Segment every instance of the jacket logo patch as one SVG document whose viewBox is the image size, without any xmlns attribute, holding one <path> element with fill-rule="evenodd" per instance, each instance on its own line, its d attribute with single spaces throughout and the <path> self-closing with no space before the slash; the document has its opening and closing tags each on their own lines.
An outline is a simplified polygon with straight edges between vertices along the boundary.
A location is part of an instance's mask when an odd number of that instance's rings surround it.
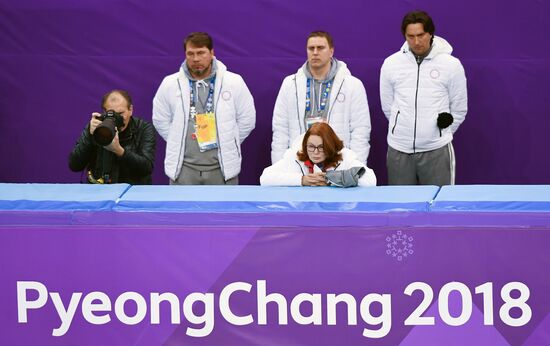
<svg viewBox="0 0 550 346">
<path fill-rule="evenodd" d="M 440 75 L 440 72 L 438 70 L 434 69 L 430 71 L 430 77 L 433 79 L 438 79 Z"/>
<path fill-rule="evenodd" d="M 223 100 L 228 101 L 230 100 L 232 96 L 230 91 L 224 91 L 221 96 Z"/>
<path fill-rule="evenodd" d="M 345 94 L 341 93 L 340 92 L 337 96 L 337 101 L 341 103 L 345 101 Z"/>
</svg>

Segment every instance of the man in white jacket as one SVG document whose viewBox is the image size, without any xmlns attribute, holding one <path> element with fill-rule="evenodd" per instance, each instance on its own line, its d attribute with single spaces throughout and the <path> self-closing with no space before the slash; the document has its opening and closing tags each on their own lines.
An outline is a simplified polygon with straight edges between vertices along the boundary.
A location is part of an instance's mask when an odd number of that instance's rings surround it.
<svg viewBox="0 0 550 346">
<path fill-rule="evenodd" d="M 467 112 L 467 87 L 464 69 L 459 60 L 451 55 L 452 47 L 447 41 L 434 35 L 435 27 L 432 20 L 427 13 L 420 11 L 407 13 L 403 19 L 401 29 L 406 41 L 399 51 L 386 59 L 381 69 L 380 84 L 381 105 L 389 124 L 387 137 L 388 145 L 387 163 L 388 173 L 388 181 L 390 185 L 409 185 L 413 184 L 440 185 L 454 184 L 455 176 L 455 161 L 452 143 L 453 135 L 464 120 Z"/>
<path fill-rule="evenodd" d="M 165 172 L 170 179 L 170 184 L 195 185 L 206 185 L 237 184 L 242 162 L 241 144 L 255 127 L 255 110 L 253 98 L 241 76 L 228 71 L 225 65 L 214 57 L 213 40 L 207 33 L 197 32 L 189 34 L 184 42 L 185 54 L 186 58 L 178 72 L 164 78 L 153 100 L 153 125 L 166 142 Z"/>
<path fill-rule="evenodd" d="M 286 77 L 282 84 L 275 104 L 272 122 L 273 135 L 271 157 L 273 163 L 277 162 L 298 136 L 304 133 L 316 122 L 325 122 L 329 124 L 343 141 L 345 146 L 354 151 L 357 155 L 358 160 L 366 164 L 370 148 L 370 138 L 371 124 L 366 92 L 362 82 L 351 74 L 345 63 L 333 58 L 334 50 L 333 40 L 329 33 L 322 31 L 315 31 L 310 34 L 307 40 L 307 61 L 296 73 Z"/>
</svg>

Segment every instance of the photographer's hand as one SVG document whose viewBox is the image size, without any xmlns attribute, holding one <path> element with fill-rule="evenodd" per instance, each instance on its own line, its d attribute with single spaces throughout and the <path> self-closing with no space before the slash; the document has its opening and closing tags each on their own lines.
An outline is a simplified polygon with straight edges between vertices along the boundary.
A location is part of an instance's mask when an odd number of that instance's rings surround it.
<svg viewBox="0 0 550 346">
<path fill-rule="evenodd" d="M 96 117 L 100 117 L 101 115 L 100 113 L 94 112 L 92 115 L 90 122 L 90 127 L 89 125 L 90 130 L 90 134 L 93 134 L 95 130 L 95 129 L 103 122 Z"/>
<path fill-rule="evenodd" d="M 120 157 L 124 154 L 125 150 L 120 144 L 119 141 L 118 131 L 117 129 L 115 136 L 110 144 L 106 146 L 104 146 L 105 149 L 114 153 L 119 157 Z"/>
</svg>

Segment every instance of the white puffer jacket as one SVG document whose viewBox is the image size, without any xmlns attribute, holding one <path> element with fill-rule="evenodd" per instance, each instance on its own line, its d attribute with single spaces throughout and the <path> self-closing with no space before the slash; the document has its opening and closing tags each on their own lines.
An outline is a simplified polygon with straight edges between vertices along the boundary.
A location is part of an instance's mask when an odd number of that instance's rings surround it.
<svg viewBox="0 0 550 346">
<path fill-rule="evenodd" d="M 218 156 L 222 172 L 226 181 L 238 175 L 241 168 L 241 144 L 254 128 L 256 116 L 253 98 L 241 76 L 228 71 L 224 64 L 217 60 L 217 68 L 214 95 L 214 108 L 218 139 Z M 167 143 L 164 165 L 166 175 L 173 180 L 176 180 L 180 173 L 185 151 L 185 138 L 189 124 L 190 94 L 189 81 L 181 68 L 179 72 L 165 77 L 158 89 L 153 101 L 153 124 L 160 135 Z"/>
<path fill-rule="evenodd" d="M 343 140 L 344 145 L 356 153 L 359 161 L 366 163 L 370 148 L 370 139 L 371 123 L 366 91 L 361 81 L 352 75 L 344 62 L 338 60 L 339 68 L 334 79 L 334 83 L 331 90 L 328 113 L 328 122 L 339 138 Z M 297 137 L 307 131 L 305 116 L 306 90 L 307 78 L 301 67 L 296 73 L 285 78 L 280 89 L 274 108 L 272 123 L 273 132 L 271 157 L 273 164 L 281 159 L 286 151 Z"/>
<path fill-rule="evenodd" d="M 432 50 L 419 66 L 406 41 L 399 52 L 395 53 L 386 59 L 381 67 L 380 86 L 380 93 L 382 109 L 389 122 L 387 139 L 389 146 L 399 151 L 407 153 L 422 152 L 438 149 L 452 141 L 453 134 L 464 120 L 467 112 L 467 87 L 464 69 L 459 60 L 451 55 L 453 49 L 447 41 L 437 36 L 434 38 Z M 452 114 L 454 118 L 453 124 L 446 129 L 440 130 L 437 126 L 438 113 L 447 112 Z"/>
<path fill-rule="evenodd" d="M 269 167 L 265 168 L 260 178 L 260 185 L 265 186 L 302 186 L 302 177 L 308 174 L 308 169 L 302 161 L 298 160 L 296 151 L 300 150 L 303 136 L 299 136 L 294 142 L 292 147 L 286 150 L 282 159 Z M 344 148 L 341 152 L 342 156 L 342 160 L 334 170 L 346 170 L 355 167 L 364 167 L 366 170 L 362 177 L 358 180 L 358 186 L 366 187 L 376 185 L 376 178 L 374 171 L 358 160 L 356 154 L 350 149 Z M 321 169 L 315 165 L 314 172 L 321 172 Z"/>
</svg>

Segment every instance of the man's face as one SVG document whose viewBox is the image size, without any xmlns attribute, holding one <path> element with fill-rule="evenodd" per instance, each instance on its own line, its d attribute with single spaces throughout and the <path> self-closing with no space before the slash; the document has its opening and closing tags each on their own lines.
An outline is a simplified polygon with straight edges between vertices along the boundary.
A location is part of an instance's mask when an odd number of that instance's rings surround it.
<svg viewBox="0 0 550 346">
<path fill-rule="evenodd" d="M 420 56 L 425 54 L 429 51 L 432 35 L 424 31 L 423 23 L 416 23 L 414 24 L 409 24 L 406 28 L 405 37 L 411 51 L 416 55 Z"/>
<path fill-rule="evenodd" d="M 328 40 L 324 37 L 310 37 L 307 42 L 307 51 L 308 61 L 310 68 L 315 69 L 321 69 L 325 67 L 330 64 L 334 51 L 334 49 L 329 47 Z"/>
<path fill-rule="evenodd" d="M 119 129 L 120 132 L 126 129 L 127 127 L 133 112 L 133 107 L 128 105 L 126 99 L 119 94 L 115 92 L 108 97 L 104 105 L 105 110 L 113 110 L 118 113 L 120 113 L 124 121 L 124 125 L 122 129 Z"/>
<path fill-rule="evenodd" d="M 210 50 L 206 47 L 199 47 L 193 46 L 190 42 L 186 46 L 185 55 L 186 53 L 186 63 L 189 70 L 192 76 L 198 79 L 202 79 L 207 77 L 211 71 L 211 66 L 214 55 L 214 49 Z"/>
</svg>

